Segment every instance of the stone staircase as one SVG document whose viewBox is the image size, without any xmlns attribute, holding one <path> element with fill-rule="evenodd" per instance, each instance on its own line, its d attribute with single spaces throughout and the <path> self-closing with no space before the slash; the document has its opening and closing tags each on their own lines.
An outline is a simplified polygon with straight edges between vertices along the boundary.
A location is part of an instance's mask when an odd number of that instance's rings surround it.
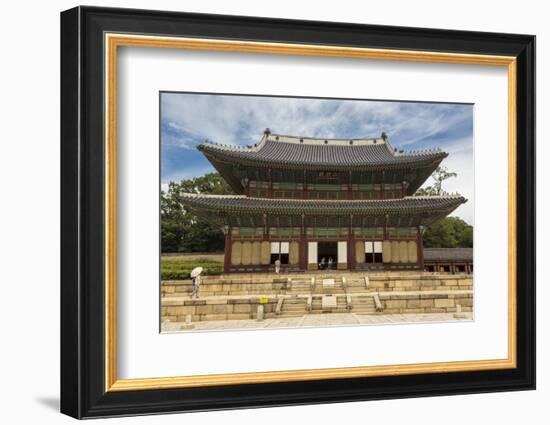
<svg viewBox="0 0 550 425">
<path fill-rule="evenodd" d="M 349 312 L 345 295 L 312 295 L 312 307 L 310 313 L 314 314 L 335 313 L 347 313 Z M 331 306 L 323 305 L 323 297 L 335 297 L 336 301 L 335 306 Z"/>
<path fill-rule="evenodd" d="M 335 312 L 349 312 L 347 300 L 347 297 L 345 296 L 337 296 L 337 308 Z"/>
<path fill-rule="evenodd" d="M 312 283 L 312 277 L 304 277 L 292 278 L 290 281 L 290 294 L 294 295 L 297 294 L 303 295 L 311 293 Z"/>
<path fill-rule="evenodd" d="M 339 275 L 330 275 L 326 276 L 320 276 L 315 279 L 315 283 L 311 290 L 312 295 L 332 294 L 333 295 L 345 295 L 346 291 L 343 277 Z"/>
<path fill-rule="evenodd" d="M 284 299 L 281 310 L 280 317 L 295 317 L 302 316 L 307 314 L 307 297 L 292 296 L 292 297 Z"/>
<path fill-rule="evenodd" d="M 372 290 L 368 287 L 369 281 L 368 276 L 367 278 L 366 274 L 361 276 L 353 275 L 349 276 L 345 278 L 346 293 L 350 294 L 357 293 L 363 293 Z"/>
<path fill-rule="evenodd" d="M 376 314 L 376 307 L 373 296 L 362 296 L 358 296 L 352 297 L 352 305 L 351 312 L 359 314 Z"/>
</svg>

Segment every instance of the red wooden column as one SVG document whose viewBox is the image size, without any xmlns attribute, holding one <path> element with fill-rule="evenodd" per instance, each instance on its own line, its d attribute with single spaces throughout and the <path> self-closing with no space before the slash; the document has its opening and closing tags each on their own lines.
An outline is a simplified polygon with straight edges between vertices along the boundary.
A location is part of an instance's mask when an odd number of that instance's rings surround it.
<svg viewBox="0 0 550 425">
<path fill-rule="evenodd" d="M 423 269 L 424 271 L 424 261 L 423 248 L 423 244 L 422 233 L 419 226 L 418 228 L 417 226 L 417 236 L 418 256 L 418 261 L 422 271 Z"/>
<path fill-rule="evenodd" d="M 307 243 L 305 234 L 305 230 L 304 221 L 305 217 L 303 212 L 301 216 L 302 220 L 302 223 L 299 242 L 299 265 L 300 269 L 306 271 L 308 266 L 307 261 Z"/>
<path fill-rule="evenodd" d="M 350 214 L 350 224 L 348 229 L 347 248 L 347 253 L 348 257 L 347 260 L 348 266 L 348 270 L 352 270 L 355 269 L 355 257 L 356 259 L 355 251 L 355 242 L 354 242 L 352 230 L 353 230 L 353 214 Z"/>
<path fill-rule="evenodd" d="M 229 227 L 227 230 L 226 228 L 225 239 L 224 260 L 224 273 L 229 273 L 229 269 L 231 264 L 231 253 L 232 249 L 231 230 Z"/>
<path fill-rule="evenodd" d="M 351 233 L 349 235 L 348 233 L 347 246 L 348 256 L 347 260 L 348 266 L 348 270 L 353 270 L 355 267 L 355 245 L 353 237 Z"/>
<path fill-rule="evenodd" d="M 305 237 L 306 236 L 302 234 L 300 235 L 299 244 L 299 265 L 300 269 L 306 271 L 307 269 L 307 242 Z"/>
</svg>

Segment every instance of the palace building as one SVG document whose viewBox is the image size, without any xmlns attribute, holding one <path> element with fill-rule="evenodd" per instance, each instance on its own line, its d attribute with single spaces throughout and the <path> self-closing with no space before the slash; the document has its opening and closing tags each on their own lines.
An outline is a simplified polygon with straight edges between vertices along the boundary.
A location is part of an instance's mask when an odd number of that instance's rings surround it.
<svg viewBox="0 0 550 425">
<path fill-rule="evenodd" d="M 200 216 L 220 226 L 225 234 L 224 272 L 272 271 L 274 263 L 279 258 L 283 268 L 292 271 L 325 269 L 352 270 L 424 270 L 422 235 L 423 229 L 451 212 L 467 200 L 459 195 L 432 196 L 414 196 L 414 194 L 448 154 L 439 150 L 404 152 L 393 147 L 385 134 L 378 138 L 364 139 L 325 139 L 276 135 L 266 129 L 259 143 L 253 146 L 241 147 L 204 143 L 197 147 L 233 189 L 234 195 L 181 194 L 182 203 Z"/>
</svg>

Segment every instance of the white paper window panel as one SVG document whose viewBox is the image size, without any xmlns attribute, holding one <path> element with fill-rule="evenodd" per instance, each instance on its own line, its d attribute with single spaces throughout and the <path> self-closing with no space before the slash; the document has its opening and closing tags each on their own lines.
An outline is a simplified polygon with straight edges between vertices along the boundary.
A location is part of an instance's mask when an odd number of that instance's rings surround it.
<svg viewBox="0 0 550 425">
<path fill-rule="evenodd" d="M 341 242 L 338 242 L 338 261 L 339 263 L 343 263 L 347 262 L 347 242 L 343 241 L 339 241 Z"/>
<path fill-rule="evenodd" d="M 280 251 L 281 254 L 288 254 L 289 252 L 289 242 L 281 242 Z"/>
<path fill-rule="evenodd" d="M 382 253 L 382 241 L 374 241 L 374 252 L 377 253 Z"/>
<path fill-rule="evenodd" d="M 317 242 L 308 242 L 308 263 L 311 264 L 316 264 L 318 255 L 317 254 L 318 252 L 317 247 L 318 249 Z"/>
<path fill-rule="evenodd" d="M 371 241 L 365 241 L 365 253 L 372 253 L 373 251 L 373 242 Z"/>
<path fill-rule="evenodd" d="M 271 242 L 271 254 L 279 254 L 280 252 L 280 243 L 278 242 Z"/>
</svg>

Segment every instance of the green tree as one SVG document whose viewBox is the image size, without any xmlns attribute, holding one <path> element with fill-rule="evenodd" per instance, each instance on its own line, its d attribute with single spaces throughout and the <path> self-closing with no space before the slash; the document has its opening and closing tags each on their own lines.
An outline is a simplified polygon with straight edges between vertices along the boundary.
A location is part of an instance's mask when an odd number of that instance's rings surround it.
<svg viewBox="0 0 550 425">
<path fill-rule="evenodd" d="M 467 226 L 461 234 L 459 242 L 459 246 L 462 247 L 473 247 L 473 228 L 471 225 L 467 225 Z"/>
<path fill-rule="evenodd" d="M 233 192 L 223 178 L 217 173 L 209 173 L 202 176 L 184 180 L 178 184 L 170 183 L 167 192 L 161 191 L 161 252 L 210 252 L 223 250 L 224 244 L 224 237 L 221 229 L 199 217 L 183 206 L 179 199 L 179 193 L 183 192 L 192 193 L 223 194 L 229 194 Z"/>
<path fill-rule="evenodd" d="M 425 231 L 423 235 L 424 247 L 429 248 L 445 248 L 468 247 L 473 247 L 473 227 L 458 217 L 446 217 L 429 226 Z"/>
<path fill-rule="evenodd" d="M 426 186 L 428 187 L 418 188 L 414 195 L 417 196 L 437 196 L 437 194 L 436 189 L 432 186 Z"/>
<path fill-rule="evenodd" d="M 458 176 L 456 172 L 449 172 L 447 168 L 439 166 L 431 175 L 431 177 L 435 182 L 433 186 L 429 186 L 422 188 L 420 188 L 416 191 L 415 196 L 435 196 L 444 195 L 448 193 L 443 190 L 442 186 L 443 182 L 449 178 Z"/>
<path fill-rule="evenodd" d="M 161 250 L 164 252 L 175 252 L 179 251 L 185 232 L 185 226 L 188 220 L 183 207 L 177 198 L 179 187 L 176 183 L 170 182 L 167 192 L 161 190 Z"/>
<path fill-rule="evenodd" d="M 233 192 L 229 186 L 219 173 L 207 173 L 205 175 L 186 180 L 182 180 L 180 184 L 178 185 L 181 192 L 194 193 L 219 194 L 232 194 Z"/>
<path fill-rule="evenodd" d="M 431 176 L 435 180 L 434 187 L 435 191 L 437 195 L 442 195 L 448 193 L 443 190 L 442 185 L 443 181 L 447 180 L 449 178 L 457 176 L 457 173 L 448 171 L 447 167 L 438 166 Z"/>
</svg>

